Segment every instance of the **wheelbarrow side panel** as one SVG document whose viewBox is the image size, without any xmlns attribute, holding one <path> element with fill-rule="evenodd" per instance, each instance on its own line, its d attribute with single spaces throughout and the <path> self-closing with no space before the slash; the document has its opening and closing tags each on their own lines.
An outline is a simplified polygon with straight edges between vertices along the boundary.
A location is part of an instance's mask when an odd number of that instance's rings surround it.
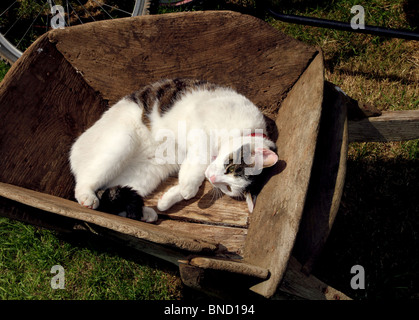
<svg viewBox="0 0 419 320">
<path fill-rule="evenodd" d="M 325 87 L 320 127 L 308 192 L 303 214 L 294 249 L 293 254 L 303 266 L 304 272 L 309 275 L 326 242 L 339 208 L 345 180 L 348 143 L 348 126 L 345 97 L 342 93 L 336 90 L 333 84 L 326 82 Z"/>
<path fill-rule="evenodd" d="M 262 190 L 256 202 L 255 211 L 251 214 L 248 233 L 246 240 L 244 256 L 247 263 L 269 269 L 271 275 L 269 279 L 254 286 L 252 290 L 267 297 L 273 296 L 285 272 L 297 234 L 305 202 L 313 161 L 319 126 L 323 97 L 324 80 L 322 55 L 318 54 L 294 86 L 282 104 L 277 117 L 276 124 L 278 128 L 278 139 L 276 144 L 278 149 L 279 161 L 274 173 Z"/>
<path fill-rule="evenodd" d="M 275 115 L 282 100 L 316 53 L 317 49 L 282 34 L 265 22 L 254 17 L 230 11 L 188 12 L 145 16 L 114 20 L 109 20 L 62 29 L 53 30 L 50 34 L 50 38 L 68 61 L 80 72 L 91 87 L 101 93 L 112 104 L 122 97 L 156 80 L 178 77 L 204 79 L 218 84 L 231 86 L 247 97 L 269 115 Z"/>
<path fill-rule="evenodd" d="M 0 85 L 0 161 L 2 165 L 0 172 L 0 181 L 60 197 L 69 199 L 73 197 L 74 182 L 70 171 L 68 158 L 70 147 L 76 137 L 97 120 L 105 109 L 106 105 L 100 97 L 84 80 L 49 40 L 47 34 L 36 41 L 12 67 Z"/>
</svg>

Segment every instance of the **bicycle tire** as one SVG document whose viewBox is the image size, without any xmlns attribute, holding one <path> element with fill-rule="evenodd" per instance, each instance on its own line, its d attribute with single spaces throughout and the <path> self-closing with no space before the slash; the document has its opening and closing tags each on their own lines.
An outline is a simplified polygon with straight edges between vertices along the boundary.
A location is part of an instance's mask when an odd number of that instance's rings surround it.
<svg viewBox="0 0 419 320">
<path fill-rule="evenodd" d="M 145 15 L 149 14 L 151 12 L 149 12 L 151 4 L 151 0 L 136 0 L 133 11 L 132 12 L 132 16 L 136 16 Z"/>
<path fill-rule="evenodd" d="M 23 53 L 12 44 L 0 33 L 0 58 L 9 63 L 9 64 L 13 64 L 18 59 L 19 59 L 22 54 Z"/>
<path fill-rule="evenodd" d="M 0 58 L 10 64 L 14 63 L 19 59 L 23 52 L 10 42 L 6 38 L 1 32 L 0 35 Z M 134 6 L 132 11 L 131 16 L 137 16 L 149 14 L 149 9 L 151 4 L 151 0 L 135 0 Z"/>
</svg>

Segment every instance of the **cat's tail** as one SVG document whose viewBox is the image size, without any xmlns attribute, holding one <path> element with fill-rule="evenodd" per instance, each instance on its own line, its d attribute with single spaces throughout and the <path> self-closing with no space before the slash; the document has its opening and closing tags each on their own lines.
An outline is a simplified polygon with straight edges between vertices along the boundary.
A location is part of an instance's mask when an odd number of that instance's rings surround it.
<svg viewBox="0 0 419 320">
<path fill-rule="evenodd" d="M 97 210 L 104 212 L 150 223 L 157 221 L 158 217 L 157 213 L 151 208 L 144 206 L 144 202 L 141 196 L 135 191 L 129 187 L 116 186 L 103 190 L 101 189 L 96 192 L 96 194 L 100 201 L 99 206 Z"/>
</svg>

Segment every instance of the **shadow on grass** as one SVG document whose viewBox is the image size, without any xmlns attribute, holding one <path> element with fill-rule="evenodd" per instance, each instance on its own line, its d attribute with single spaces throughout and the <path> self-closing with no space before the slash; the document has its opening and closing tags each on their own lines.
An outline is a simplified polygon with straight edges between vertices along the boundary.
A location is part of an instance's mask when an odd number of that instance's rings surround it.
<svg viewBox="0 0 419 320">
<path fill-rule="evenodd" d="M 186 301 L 194 301 L 207 300 L 209 297 L 203 293 L 190 288 L 181 283 L 179 271 L 178 267 L 164 260 L 152 256 L 128 246 L 113 240 L 87 232 L 81 231 L 80 232 L 66 233 L 61 233 L 57 234 L 58 238 L 70 244 L 75 247 L 83 248 L 87 248 L 91 251 L 100 253 L 104 253 L 111 256 L 117 256 L 125 260 L 134 262 L 139 265 L 154 269 L 157 269 L 162 271 L 177 279 L 176 281 L 167 284 L 172 294 L 172 299 L 180 299 Z M 101 228 L 95 227 L 100 233 Z"/>
<path fill-rule="evenodd" d="M 373 162 L 362 160 L 348 161 L 346 182 L 341 204 L 338 214 L 324 250 L 313 272 L 321 279 L 344 292 L 355 299 L 406 299 L 419 298 L 419 199 L 418 195 L 419 185 L 419 160 L 407 161 L 399 160 L 387 161 L 381 160 Z M 357 264 L 363 266 L 365 271 L 365 290 L 353 290 L 349 283 L 354 275 L 350 273 L 351 267 Z"/>
</svg>

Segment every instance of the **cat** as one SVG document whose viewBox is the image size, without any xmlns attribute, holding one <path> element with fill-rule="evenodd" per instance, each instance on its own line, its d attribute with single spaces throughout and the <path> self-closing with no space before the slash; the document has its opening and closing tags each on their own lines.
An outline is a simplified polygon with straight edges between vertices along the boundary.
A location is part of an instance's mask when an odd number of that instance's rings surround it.
<svg viewBox="0 0 419 320">
<path fill-rule="evenodd" d="M 255 195 L 251 193 L 262 169 L 273 166 L 278 160 L 274 143 L 266 135 L 266 124 L 263 114 L 251 101 L 231 88 L 217 85 L 203 80 L 183 79 L 165 79 L 146 86 L 142 89 L 124 97 L 106 111 L 97 122 L 78 137 L 71 148 L 69 160 L 71 169 L 76 181 L 75 198 L 81 205 L 93 209 L 106 210 L 100 203 L 120 202 L 110 211 L 147 222 L 155 222 L 159 217 L 153 208 L 145 207 L 142 198 L 150 194 L 169 176 L 178 174 L 178 184 L 170 188 L 159 200 L 157 206 L 158 210 L 165 211 L 178 202 L 194 198 L 203 182 L 206 178 L 215 189 L 231 197 L 245 197 L 250 212 L 253 211 Z"/>
</svg>

